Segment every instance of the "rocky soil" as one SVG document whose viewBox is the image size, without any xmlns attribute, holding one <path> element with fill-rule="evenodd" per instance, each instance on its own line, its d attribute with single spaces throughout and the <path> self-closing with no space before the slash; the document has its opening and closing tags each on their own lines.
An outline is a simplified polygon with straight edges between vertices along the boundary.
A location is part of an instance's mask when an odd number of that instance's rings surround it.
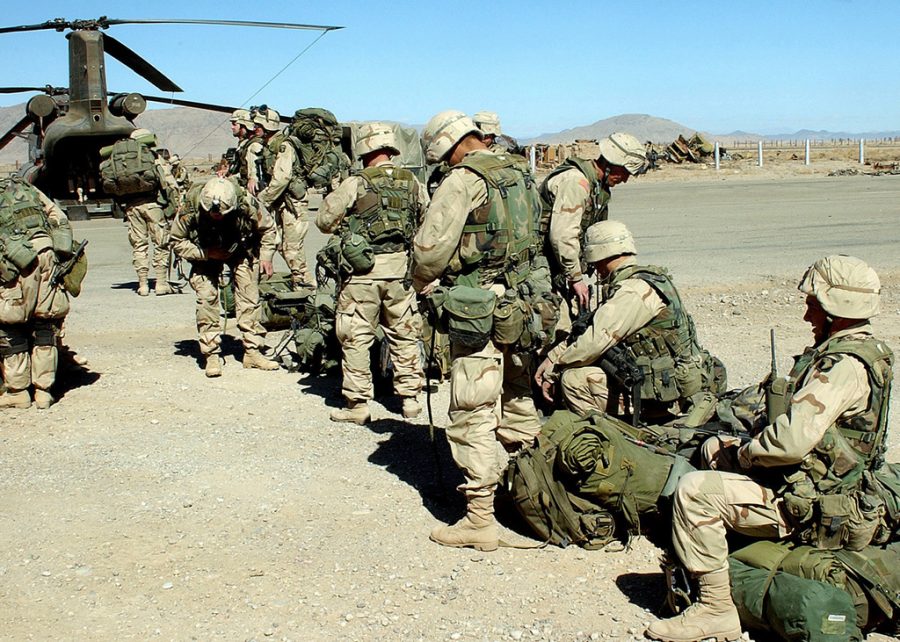
<svg viewBox="0 0 900 642">
<path fill-rule="evenodd" d="M 233 321 L 228 321 L 225 376 L 207 381 L 198 362 L 191 295 L 136 297 L 125 228 L 118 220 L 77 223 L 76 234 L 89 239 L 90 274 L 67 322 L 66 342 L 88 365 L 65 360 L 59 383 L 60 402 L 48 411 L 4 411 L 0 424 L 0 638 L 12 640 L 190 640 L 634 640 L 658 614 L 663 592 L 657 548 L 641 537 L 628 552 L 590 552 L 575 548 L 503 549 L 490 553 L 441 548 L 427 540 L 432 526 L 460 518 L 464 503 L 454 488 L 459 479 L 440 427 L 446 424 L 447 384 L 440 385 L 432 400 L 437 431 L 432 444 L 426 420 L 402 421 L 396 401 L 383 393 L 373 405 L 373 422 L 365 427 L 330 423 L 327 413 L 340 402 L 337 378 L 242 370 Z M 705 345 L 727 363 L 732 388 L 758 381 L 769 368 L 768 328 L 777 328 L 780 368 L 810 340 L 795 284 L 806 265 L 823 254 L 841 250 L 861 256 L 878 268 L 885 288 L 882 314 L 874 321 L 878 335 L 900 348 L 900 250 L 898 228 L 899 178 L 799 176 L 789 179 L 636 181 L 616 190 L 613 213 L 631 224 L 644 259 L 671 267 Z M 896 429 L 888 458 L 900 461 Z M 311 231 L 310 254 L 323 239 Z"/>
</svg>

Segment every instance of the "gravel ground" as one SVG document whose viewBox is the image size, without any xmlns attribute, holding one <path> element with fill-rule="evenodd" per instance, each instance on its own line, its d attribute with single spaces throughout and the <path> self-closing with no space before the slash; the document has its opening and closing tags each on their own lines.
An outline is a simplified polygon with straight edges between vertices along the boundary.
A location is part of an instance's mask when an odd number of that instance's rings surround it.
<svg viewBox="0 0 900 642">
<path fill-rule="evenodd" d="M 137 298 L 124 225 L 113 220 L 76 223 L 76 235 L 89 238 L 90 274 L 68 320 L 66 341 L 88 364 L 63 366 L 59 403 L 48 411 L 5 411 L 0 421 L 0 639 L 343 640 L 640 640 L 644 626 L 655 618 L 663 595 L 657 547 L 640 537 L 628 553 L 590 552 L 577 549 L 504 550 L 488 553 L 443 548 L 427 541 L 431 527 L 461 517 L 464 501 L 453 489 L 459 478 L 440 429 L 446 422 L 448 387 L 442 384 L 432 398 L 438 432 L 433 446 L 425 420 L 402 421 L 397 403 L 387 394 L 373 404 L 373 422 L 366 427 L 329 423 L 328 412 L 340 402 L 338 379 L 242 370 L 239 339 L 225 340 L 225 375 L 216 381 L 204 378 L 196 348 L 192 295 Z M 806 264 L 841 247 L 873 263 L 885 286 L 883 312 L 874 323 L 880 337 L 900 347 L 898 211 L 900 178 L 798 176 L 790 179 L 637 181 L 617 189 L 612 210 L 634 227 L 643 259 L 670 266 L 696 321 L 703 344 L 727 363 L 732 388 L 758 381 L 769 368 L 768 328 L 777 328 L 780 368 L 810 340 L 796 283 Z M 895 430 L 888 459 L 900 460 Z M 323 239 L 311 231 L 309 254 Z"/>
</svg>

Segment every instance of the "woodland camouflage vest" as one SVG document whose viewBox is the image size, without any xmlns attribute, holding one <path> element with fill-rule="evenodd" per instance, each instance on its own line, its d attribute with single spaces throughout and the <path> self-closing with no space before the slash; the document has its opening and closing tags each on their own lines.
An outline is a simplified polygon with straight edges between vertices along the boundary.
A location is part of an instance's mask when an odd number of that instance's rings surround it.
<svg viewBox="0 0 900 642">
<path fill-rule="evenodd" d="M 7 179 L 0 180 L 0 239 L 8 238 L 14 235 L 23 235 L 25 240 L 29 240 L 39 233 L 50 234 L 50 225 L 36 190 L 19 177 L 14 176 Z"/>
<path fill-rule="evenodd" d="M 666 306 L 665 310 L 644 327 L 622 340 L 621 345 L 626 348 L 626 353 L 644 372 L 644 381 L 642 387 L 642 399 L 654 399 L 660 402 L 669 402 L 689 397 L 702 389 L 704 378 L 701 370 L 705 359 L 698 358 L 703 352 L 697 342 L 693 320 L 684 309 L 680 296 L 665 269 L 653 266 L 627 266 L 613 273 L 610 281 L 603 286 L 602 301 L 608 301 L 621 286 L 621 282 L 630 278 L 642 279 L 657 292 Z"/>
<path fill-rule="evenodd" d="M 488 198 L 485 204 L 470 212 L 463 230 L 460 246 L 460 258 L 462 265 L 460 273 L 451 279 L 473 287 L 483 286 L 505 281 L 508 287 L 515 287 L 528 276 L 535 245 L 535 231 L 539 214 L 539 204 L 533 180 L 522 157 L 507 154 L 470 153 L 453 169 L 466 168 L 481 177 L 487 185 Z"/>
<path fill-rule="evenodd" d="M 542 203 L 541 225 L 540 230 L 542 235 L 546 236 L 549 232 L 549 225 L 553 204 L 555 198 L 548 188 L 548 183 L 551 178 L 573 167 L 577 168 L 589 183 L 589 199 L 581 221 L 581 237 L 583 246 L 586 230 L 590 225 L 608 219 L 608 203 L 610 199 L 610 193 L 598 176 L 593 161 L 575 157 L 571 157 L 554 169 L 541 185 L 540 192 Z"/>
<path fill-rule="evenodd" d="M 349 230 L 366 238 L 376 254 L 408 251 L 416 226 L 416 217 L 418 209 L 418 186 L 414 175 L 407 169 L 381 166 L 364 168 L 359 174 L 365 187 L 365 194 L 358 198 L 347 220 Z"/>
</svg>

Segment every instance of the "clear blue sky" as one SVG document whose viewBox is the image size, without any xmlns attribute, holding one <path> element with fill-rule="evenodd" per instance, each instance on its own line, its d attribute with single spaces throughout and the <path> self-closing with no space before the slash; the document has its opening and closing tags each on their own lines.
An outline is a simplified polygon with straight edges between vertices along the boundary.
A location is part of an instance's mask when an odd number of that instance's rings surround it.
<svg viewBox="0 0 900 642">
<path fill-rule="evenodd" d="M 806 129 L 855 132 L 900 130 L 900 2 L 895 0 L 609 1 L 534 2 L 447 0 L 443 2 L 394 0 L 389 2 L 268 0 L 264 2 L 157 0 L 143 3 L 50 1 L 39 3 L 5 2 L 0 25 L 33 24 L 53 18 L 194 18 L 281 21 L 341 25 L 346 28 L 326 35 L 250 102 L 265 102 L 285 112 L 308 106 L 327 106 L 341 119 L 390 119 L 420 125 L 438 111 L 452 107 L 471 113 L 483 109 L 499 112 L 505 131 L 523 137 L 579 126 L 624 113 L 647 113 L 715 134 L 741 130 L 768 135 Z M 143 56 L 183 87 L 182 99 L 241 105 L 319 35 L 314 32 L 224 27 L 114 26 L 110 33 Z M 67 85 L 66 40 L 62 34 L 48 31 L 0 35 L 0 59 L 5 60 L 2 85 Z M 116 61 L 108 60 L 108 85 L 113 90 L 160 93 Z M 1 95 L 0 106 L 22 102 L 28 95 Z"/>
</svg>

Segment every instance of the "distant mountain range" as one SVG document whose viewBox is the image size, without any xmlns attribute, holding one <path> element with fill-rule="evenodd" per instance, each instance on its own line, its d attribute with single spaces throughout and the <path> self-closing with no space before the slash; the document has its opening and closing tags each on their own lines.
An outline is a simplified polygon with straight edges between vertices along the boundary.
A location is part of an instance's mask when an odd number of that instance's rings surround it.
<svg viewBox="0 0 900 642">
<path fill-rule="evenodd" d="M 791 134 L 761 135 L 743 131 L 736 131 L 726 134 L 713 134 L 666 119 L 643 114 L 625 114 L 597 121 L 592 124 L 540 135 L 520 142 L 525 144 L 535 142 L 552 144 L 573 142 L 577 139 L 597 140 L 618 130 L 634 134 L 639 140 L 667 144 L 681 135 L 688 137 L 698 130 L 712 140 L 717 140 L 726 145 L 736 141 L 759 140 L 819 140 L 900 137 L 900 131 L 868 132 L 857 133 L 803 130 Z M 217 158 L 229 147 L 234 145 L 235 140 L 231 135 L 227 114 L 180 107 L 168 109 L 151 109 L 137 118 L 136 125 L 155 131 L 162 145 L 185 158 L 204 160 Z M 0 163 L 7 164 L 27 161 L 27 146 L 23 140 L 15 140 L 0 152 Z M 15 124 L 24 113 L 24 104 L 0 108 L 0 134 Z"/>
</svg>

